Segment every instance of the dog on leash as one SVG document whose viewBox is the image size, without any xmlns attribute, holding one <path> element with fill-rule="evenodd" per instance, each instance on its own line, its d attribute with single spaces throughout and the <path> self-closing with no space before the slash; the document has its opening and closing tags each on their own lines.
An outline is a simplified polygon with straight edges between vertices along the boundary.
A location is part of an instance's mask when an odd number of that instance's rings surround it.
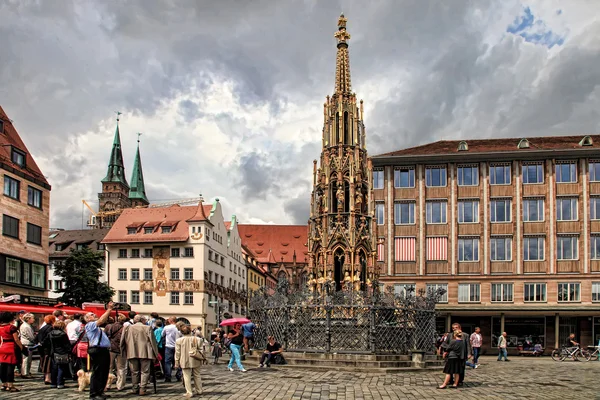
<svg viewBox="0 0 600 400">
<path fill-rule="evenodd" d="M 78 380 L 78 391 L 83 392 L 90 384 L 91 372 L 85 372 L 82 368 L 77 372 Z M 116 375 L 109 373 L 108 378 L 106 385 L 106 391 L 110 388 L 116 379 Z"/>
</svg>

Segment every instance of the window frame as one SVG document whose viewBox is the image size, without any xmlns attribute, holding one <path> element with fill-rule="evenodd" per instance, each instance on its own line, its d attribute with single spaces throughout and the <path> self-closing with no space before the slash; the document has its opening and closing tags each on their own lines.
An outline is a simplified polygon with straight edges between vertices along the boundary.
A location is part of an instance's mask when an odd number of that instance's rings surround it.
<svg viewBox="0 0 600 400">
<path fill-rule="evenodd" d="M 481 283 L 458 283 L 458 292 L 457 303 L 481 303 Z M 468 287 L 468 300 L 461 300 L 461 288 L 466 286 Z M 477 289 L 475 292 L 472 290 L 476 288 Z"/>
<path fill-rule="evenodd" d="M 527 303 L 547 303 L 547 283 L 543 282 L 525 282 L 523 290 L 523 301 Z M 533 296 L 533 300 L 528 300 L 526 296 L 528 290 L 527 287 L 528 285 L 532 285 L 533 289 L 532 293 L 530 288 L 528 293 Z M 538 296 L 538 289 L 540 289 L 543 288 L 543 300 L 535 300 Z"/>
<path fill-rule="evenodd" d="M 496 164 L 490 164 L 489 171 L 489 179 L 490 185 L 499 186 L 503 186 L 501 185 L 507 186 L 512 184 L 512 169 L 510 164 L 506 163 L 498 163 Z M 497 173 L 495 172 L 498 167 L 504 169 L 503 174 L 504 182 L 500 183 L 497 182 Z M 494 173 L 491 172 L 494 171 Z"/>
<path fill-rule="evenodd" d="M 128 303 L 128 295 L 126 290 L 119 290 L 117 294 L 118 296 L 118 301 L 122 303 Z M 124 299 L 123 297 L 124 295 Z"/>
<path fill-rule="evenodd" d="M 140 269 L 138 268 L 132 268 L 130 271 L 130 280 L 133 281 L 139 281 L 140 279 Z M 136 276 L 137 274 L 137 278 Z"/>
<path fill-rule="evenodd" d="M 593 234 L 591 235 L 590 236 L 590 260 L 600 260 L 600 234 Z"/>
<path fill-rule="evenodd" d="M 151 248 L 145 248 L 144 251 L 144 258 L 153 258 L 153 249 Z"/>
<path fill-rule="evenodd" d="M 501 283 L 491 283 L 490 288 L 490 301 L 493 303 L 514 303 L 514 283 L 499 282 Z M 510 288 L 510 290 L 506 289 Z"/>
<path fill-rule="evenodd" d="M 194 279 L 193 274 L 193 268 L 183 268 L 183 280 L 192 280 Z M 190 277 L 188 277 L 188 272 L 190 275 Z"/>
<path fill-rule="evenodd" d="M 181 301 L 180 296 L 180 292 L 178 291 L 171 291 L 169 297 L 170 303 L 168 304 L 173 305 L 178 305 L 182 304 L 179 302 Z M 176 299 L 176 302 L 173 300 Z"/>
<path fill-rule="evenodd" d="M 27 156 L 25 152 L 20 150 L 13 146 L 11 148 L 11 162 L 12 162 L 22 168 L 25 168 L 27 165 Z M 19 156 L 22 158 L 22 162 L 20 162 L 15 159 L 15 155 Z"/>
<path fill-rule="evenodd" d="M 28 185 L 28 194 L 27 203 L 28 205 L 38 209 L 43 209 L 43 192 L 40 190 L 30 185 Z M 35 204 L 36 195 L 40 196 L 39 197 L 39 205 Z M 31 201 L 31 198 L 33 198 L 33 201 Z"/>
<path fill-rule="evenodd" d="M 600 220 L 600 197 L 596 196 L 590 196 L 590 205 L 589 203 L 590 211 L 590 220 L 593 221 Z M 593 204 L 596 203 L 598 204 Z"/>
<path fill-rule="evenodd" d="M 448 303 L 448 283 L 427 283 L 426 286 L 426 293 L 429 294 L 430 290 L 433 292 L 437 291 L 437 289 L 441 288 L 445 289 L 445 293 L 440 299 L 437 303 Z"/>
<path fill-rule="evenodd" d="M 411 188 L 415 188 L 416 182 L 416 175 L 414 167 L 395 167 L 394 170 L 394 188 L 397 189 Z M 401 186 L 402 180 L 402 173 L 408 173 L 408 180 L 409 186 Z"/>
<path fill-rule="evenodd" d="M 416 293 L 416 283 L 394 283 L 394 295 L 401 295 L 405 297 L 408 289 L 411 288 L 413 289 L 412 292 L 414 296 Z M 396 289 L 401 288 L 401 291 Z"/>
<path fill-rule="evenodd" d="M 426 201 L 426 224 L 435 225 L 442 225 L 448 223 L 447 212 L 448 200 L 432 200 L 430 201 Z M 440 222 L 432 222 L 434 213 L 433 212 L 432 204 L 440 204 Z"/>
<path fill-rule="evenodd" d="M 600 282 L 595 282 L 593 281 L 592 283 L 591 294 L 592 303 L 596 303 L 600 302 Z M 595 293 L 595 289 L 596 287 L 596 291 Z"/>
<path fill-rule="evenodd" d="M 579 261 L 579 237 L 576 235 L 557 235 L 556 240 L 556 257 L 557 261 Z M 559 258 L 564 256 L 564 251 L 565 253 L 564 247 L 559 249 L 559 246 L 562 246 L 565 239 L 570 239 L 571 244 L 571 248 L 572 258 Z M 563 253 L 562 255 L 559 253 Z"/>
<path fill-rule="evenodd" d="M 545 184 L 544 167 L 544 163 L 523 163 L 521 170 L 521 175 L 523 185 Z M 533 182 L 529 182 L 529 175 L 528 171 L 526 174 L 526 169 L 532 168 L 530 167 L 535 167 L 536 171 L 536 180 L 541 177 L 541 181 Z"/>
<path fill-rule="evenodd" d="M 140 304 L 140 291 L 138 290 L 131 290 L 130 293 L 130 300 L 131 298 L 130 304 Z M 136 301 L 136 297 L 137 295 L 137 299 Z"/>
<path fill-rule="evenodd" d="M 128 274 L 127 273 L 127 269 L 125 268 L 119 268 L 117 277 L 118 276 L 117 280 L 120 281 L 126 281 L 127 279 Z M 124 278 L 123 276 L 122 274 L 124 274 Z"/>
<path fill-rule="evenodd" d="M 512 237 L 504 236 L 491 236 L 490 239 L 490 262 L 513 262 L 512 253 Z M 508 253 L 508 258 L 502 259 L 497 258 L 498 252 L 497 253 L 498 245 L 494 245 L 494 241 L 504 241 L 504 254 L 507 255 Z M 494 255 L 496 256 L 494 259 Z"/>
<path fill-rule="evenodd" d="M 556 197 L 556 221 L 565 222 L 574 222 L 579 220 L 578 217 L 579 206 L 578 205 L 578 197 L 565 196 L 563 197 Z M 563 219 L 563 209 L 562 204 L 565 200 L 570 202 L 570 209 L 571 217 L 574 217 L 574 219 Z"/>
<path fill-rule="evenodd" d="M 13 238 L 19 240 L 20 238 L 20 221 L 19 219 L 3 213 L 2 228 L 2 235 L 8 237 Z M 15 227 L 11 226 L 16 222 L 16 233 L 13 231 Z M 10 232 L 9 230 L 10 227 Z"/>
<path fill-rule="evenodd" d="M 565 162 L 556 162 L 555 165 L 555 181 L 557 184 L 570 183 L 577 183 L 578 181 L 578 177 L 577 162 L 575 161 L 567 161 Z M 562 180 L 562 169 L 559 175 L 559 168 L 564 165 L 569 165 L 573 167 L 574 171 L 569 171 L 569 180 L 571 177 L 572 172 L 574 175 L 574 180 L 572 181 L 566 181 Z M 560 181 L 559 179 L 560 176 Z"/>
<path fill-rule="evenodd" d="M 128 250 L 126 249 L 119 249 L 118 252 L 118 257 L 116 258 L 127 258 L 128 254 Z"/>
<path fill-rule="evenodd" d="M 180 257 L 181 251 L 180 253 L 180 248 L 171 248 L 171 258 L 173 258 Z"/>
<path fill-rule="evenodd" d="M 425 187 L 447 187 L 448 183 L 447 178 L 447 166 L 446 165 L 442 166 L 425 166 Z M 443 170 L 443 176 L 440 171 L 439 180 L 441 185 L 433 185 L 432 182 L 433 178 L 432 171 L 434 170 Z M 442 183 L 443 180 L 443 185 Z"/>
<path fill-rule="evenodd" d="M 600 182 L 600 160 L 590 160 L 588 164 L 589 176 L 589 181 L 592 182 Z M 598 171 L 596 171 L 596 164 L 598 167 Z M 594 176 L 592 176 L 592 171 L 593 173 Z M 597 174 L 598 176 L 595 175 Z"/>
<path fill-rule="evenodd" d="M 152 268 L 144 268 L 143 271 L 143 275 L 144 281 L 152 281 L 153 279 L 153 272 Z M 149 276 L 148 274 L 149 272 Z"/>
<path fill-rule="evenodd" d="M 457 186 L 464 187 L 475 187 L 479 186 L 479 166 L 476 164 L 463 164 L 457 166 Z M 471 181 L 476 183 L 471 183 L 469 184 L 464 182 L 465 179 L 464 174 L 465 169 L 471 169 Z"/>
<path fill-rule="evenodd" d="M 574 303 L 581 302 L 581 282 L 557 282 L 557 303 Z M 561 295 L 564 291 L 560 289 L 562 285 L 566 285 L 567 290 L 568 298 L 567 300 L 561 300 Z M 572 292 L 571 287 L 576 288 L 577 299 L 572 299 L 571 296 Z"/>
<path fill-rule="evenodd" d="M 180 277 L 181 277 L 180 272 L 180 268 L 171 268 L 170 271 L 170 280 L 181 280 Z"/>
<path fill-rule="evenodd" d="M 457 201 L 458 217 L 458 224 L 479 224 L 479 199 L 463 199 Z M 473 217 L 473 221 L 465 221 L 465 214 L 464 216 L 465 204 L 471 203 L 471 210 Z"/>
<path fill-rule="evenodd" d="M 20 201 L 20 197 L 21 181 L 5 174 L 4 176 L 3 191 L 3 195 L 14 200 Z M 13 185 L 17 186 L 16 187 L 16 196 L 12 193 L 14 188 Z M 8 187 L 8 192 L 6 191 Z"/>
<path fill-rule="evenodd" d="M 522 200 L 523 218 L 523 222 L 545 222 L 545 199 L 541 198 L 525 198 Z M 541 216 L 541 219 L 536 220 L 532 220 L 530 210 L 531 212 L 531 207 L 527 206 L 526 208 L 525 204 L 531 202 L 535 202 L 533 201 L 537 202 L 537 210 L 538 216 Z M 540 203 L 541 205 L 541 213 L 540 210 Z"/>
<path fill-rule="evenodd" d="M 42 244 L 42 227 L 31 223 L 27 221 L 26 230 L 26 239 L 27 243 L 36 245 L 41 246 Z M 38 236 L 39 237 L 35 237 L 36 232 Z M 34 237 L 32 237 L 33 234 Z"/>
<path fill-rule="evenodd" d="M 416 203 L 412 201 L 408 202 L 408 201 L 400 202 L 394 202 L 394 225 L 415 225 L 415 215 Z M 408 206 L 408 222 L 402 222 L 402 206 Z"/>
<path fill-rule="evenodd" d="M 479 237 L 472 237 L 458 237 L 457 244 L 458 255 L 457 258 L 458 262 L 480 262 L 480 253 L 479 249 L 480 239 Z M 464 259 L 465 255 L 465 245 L 467 241 L 471 241 L 472 255 L 473 259 L 469 260 L 468 259 Z M 461 251 L 462 253 L 462 259 L 461 259 Z M 460 249 L 462 244 L 462 250 Z"/>
<path fill-rule="evenodd" d="M 383 202 L 376 202 L 375 205 L 375 214 L 376 224 L 380 226 L 385 224 L 385 203 Z M 381 218 L 381 223 L 380 220 L 380 216 Z"/>
<path fill-rule="evenodd" d="M 194 305 L 194 292 L 184 292 L 183 306 L 184 305 Z M 191 296 L 191 300 L 190 302 L 188 298 L 190 296 Z"/>
<path fill-rule="evenodd" d="M 130 258 L 140 258 L 140 249 L 138 248 L 133 248 L 135 249 L 131 249 L 131 254 Z"/>
<path fill-rule="evenodd" d="M 512 199 L 500 198 L 496 198 L 494 199 L 490 199 L 490 223 L 512 223 Z M 497 210 L 494 203 L 499 203 L 503 202 L 508 204 L 508 207 L 505 207 L 505 215 L 508 209 L 508 219 L 501 221 L 497 220 Z"/>
<path fill-rule="evenodd" d="M 545 261 L 545 237 L 537 236 L 524 236 L 523 239 L 522 250 L 523 248 L 523 262 L 534 262 Z M 537 247 L 538 255 L 541 254 L 542 258 L 540 259 L 531 259 L 526 256 L 526 248 L 527 250 L 527 254 L 530 254 L 529 250 L 529 246 L 525 246 L 525 243 L 533 239 L 537 240 Z M 541 244 L 541 253 L 540 250 L 540 242 Z"/>
<path fill-rule="evenodd" d="M 144 291 L 143 302 L 143 304 L 148 305 L 152 305 L 153 303 L 153 292 L 151 291 Z M 146 301 L 148 300 L 148 296 L 150 296 L 150 301 Z"/>
<path fill-rule="evenodd" d="M 384 173 L 384 169 L 373 169 L 373 189 L 375 190 L 379 190 L 384 189 L 385 184 Z"/>
<path fill-rule="evenodd" d="M 185 247 L 184 250 L 184 257 L 194 257 L 194 251 L 193 247 Z"/>
</svg>

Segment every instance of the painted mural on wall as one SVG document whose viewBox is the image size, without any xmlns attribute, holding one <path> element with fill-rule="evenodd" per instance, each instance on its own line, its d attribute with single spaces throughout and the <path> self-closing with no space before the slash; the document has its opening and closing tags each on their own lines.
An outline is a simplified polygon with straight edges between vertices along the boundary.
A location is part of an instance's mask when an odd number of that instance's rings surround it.
<svg viewBox="0 0 600 400">
<path fill-rule="evenodd" d="M 167 288 L 167 276 L 170 276 L 170 246 L 153 246 L 153 275 L 155 277 L 155 284 L 153 290 L 156 292 L 157 296 L 166 296 Z"/>
</svg>

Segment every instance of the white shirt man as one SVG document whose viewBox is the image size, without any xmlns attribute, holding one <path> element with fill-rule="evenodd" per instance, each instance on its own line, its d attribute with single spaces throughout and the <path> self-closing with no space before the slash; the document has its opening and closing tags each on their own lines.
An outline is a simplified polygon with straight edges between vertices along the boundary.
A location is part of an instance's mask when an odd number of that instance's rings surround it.
<svg viewBox="0 0 600 400">
<path fill-rule="evenodd" d="M 82 323 L 80 320 L 80 315 L 76 313 L 75 318 L 75 319 L 66 326 L 66 331 L 69 341 L 72 343 L 76 342 L 79 338 L 80 333 L 81 335 L 82 329 Z"/>
</svg>

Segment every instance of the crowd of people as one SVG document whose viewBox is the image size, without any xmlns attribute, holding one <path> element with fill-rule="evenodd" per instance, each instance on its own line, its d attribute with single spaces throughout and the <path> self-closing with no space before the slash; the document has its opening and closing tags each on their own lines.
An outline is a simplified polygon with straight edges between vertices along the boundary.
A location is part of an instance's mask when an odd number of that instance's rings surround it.
<svg viewBox="0 0 600 400">
<path fill-rule="evenodd" d="M 195 329 L 173 316 L 165 319 L 154 312 L 148 317 L 131 312 L 115 312 L 113 304 L 109 302 L 104 313 L 98 317 L 94 313 L 67 315 L 60 310 L 43 317 L 43 322 L 36 334 L 34 316 L 24 311 L 17 313 L 0 312 L 0 379 L 3 391 L 17 392 L 22 390 L 14 386 L 15 376 L 25 380 L 34 378 L 31 373 L 32 355 L 36 350 L 40 357 L 38 372 L 42 374 L 45 384 L 54 389 L 64 389 L 68 380 L 76 381 L 81 391 L 89 384 L 89 397 L 93 400 L 105 400 L 108 396 L 105 391 L 114 389 L 118 391 L 126 391 L 127 377 L 131 376 L 131 394 L 143 396 L 161 375 L 165 382 L 181 381 L 185 390 L 184 396 L 188 398 L 203 392 L 199 367 L 208 362 L 204 355 L 209 345 L 213 364 L 217 364 L 225 352 L 231 354 L 227 369 L 233 372 L 234 363 L 240 372 L 247 372 L 242 363 L 242 354 L 253 350 L 255 325 L 251 322 L 233 325 L 227 330 L 218 327 L 210 334 L 210 341 L 203 338 L 201 326 Z M 269 335 L 267 348 L 261 356 L 259 368 L 282 361 L 282 346 Z"/>
</svg>

